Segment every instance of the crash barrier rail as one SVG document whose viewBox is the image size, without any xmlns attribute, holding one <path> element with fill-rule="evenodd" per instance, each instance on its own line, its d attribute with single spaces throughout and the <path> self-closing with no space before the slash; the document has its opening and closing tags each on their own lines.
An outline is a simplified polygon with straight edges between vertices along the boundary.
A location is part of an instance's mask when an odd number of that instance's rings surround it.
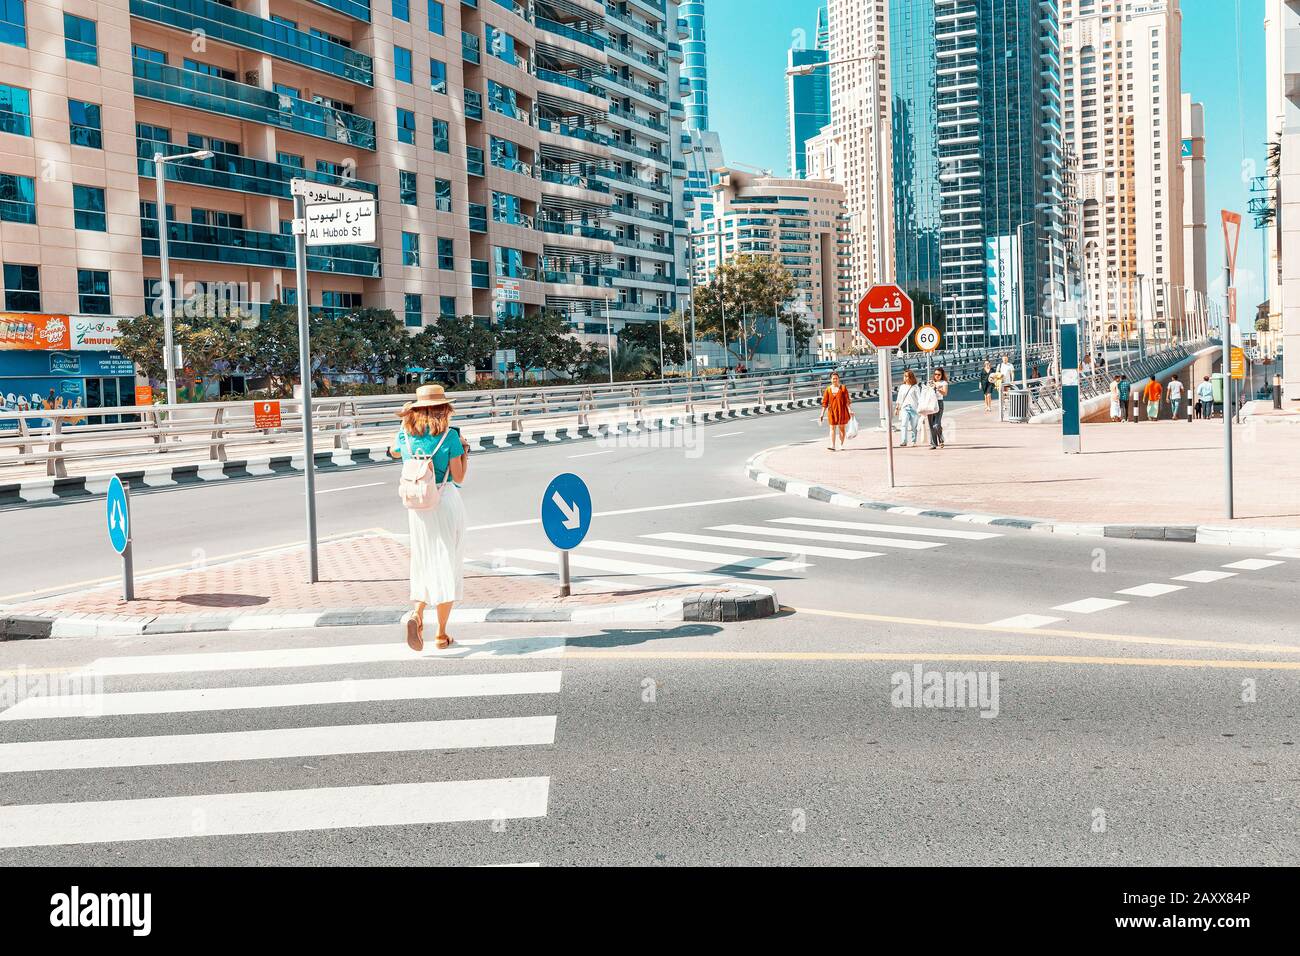
<svg viewBox="0 0 1300 956">
<path fill-rule="evenodd" d="M 243 452 L 302 443 L 302 399 L 283 399 L 0 412 L 0 478 L 7 468 L 44 463 L 46 476 L 66 477 L 68 461 L 181 453 L 201 461 L 227 462 L 235 446 Z M 609 385 L 574 385 L 450 392 L 459 424 L 469 432 L 488 432 L 507 422 L 511 432 L 587 424 L 608 413 L 634 421 L 678 407 L 688 414 L 697 410 L 742 408 L 818 397 L 828 380 L 831 369 L 807 367 L 789 371 L 657 380 Z M 318 449 L 340 451 L 384 442 L 396 432 L 398 413 L 410 394 L 312 398 L 313 438 Z M 997 350 L 933 354 L 931 364 L 944 366 L 955 380 L 975 376 L 984 360 L 1001 353 Z M 871 359 L 842 365 L 837 369 L 848 388 L 873 395 L 879 364 Z M 279 401 L 281 415 L 279 428 L 258 428 L 254 410 L 268 401 Z M 892 363 L 895 383 L 905 367 L 924 372 L 926 355 L 898 356 Z"/>
<path fill-rule="evenodd" d="M 1175 345 L 1126 362 L 1108 364 L 1104 367 L 1089 367 L 1080 375 L 1079 396 L 1081 403 L 1108 393 L 1115 375 L 1124 374 L 1130 381 L 1135 382 L 1157 375 L 1213 344 L 1212 339 L 1200 342 Z M 1059 381 L 1053 376 L 1044 376 L 1028 381 L 1030 415 L 1061 409 L 1061 390 Z"/>
</svg>

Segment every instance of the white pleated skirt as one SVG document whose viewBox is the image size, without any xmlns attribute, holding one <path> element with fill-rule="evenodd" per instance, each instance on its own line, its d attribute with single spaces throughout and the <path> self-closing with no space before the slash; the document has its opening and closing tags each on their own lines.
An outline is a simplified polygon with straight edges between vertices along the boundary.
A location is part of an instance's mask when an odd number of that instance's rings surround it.
<svg viewBox="0 0 1300 956">
<path fill-rule="evenodd" d="M 410 538 L 410 599 L 432 605 L 463 600 L 463 567 L 466 514 L 459 488 L 448 482 L 442 489 L 439 507 L 433 509 L 408 511 Z"/>
</svg>

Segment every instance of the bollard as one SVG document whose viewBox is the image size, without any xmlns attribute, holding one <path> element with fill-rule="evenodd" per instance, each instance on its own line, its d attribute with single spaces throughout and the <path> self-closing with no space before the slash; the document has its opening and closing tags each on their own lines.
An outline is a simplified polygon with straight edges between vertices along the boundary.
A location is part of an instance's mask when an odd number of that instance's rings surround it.
<svg viewBox="0 0 1300 956">
<path fill-rule="evenodd" d="M 1273 406 L 1276 411 L 1282 409 L 1282 378 L 1280 373 L 1275 373 L 1273 380 Z"/>
</svg>

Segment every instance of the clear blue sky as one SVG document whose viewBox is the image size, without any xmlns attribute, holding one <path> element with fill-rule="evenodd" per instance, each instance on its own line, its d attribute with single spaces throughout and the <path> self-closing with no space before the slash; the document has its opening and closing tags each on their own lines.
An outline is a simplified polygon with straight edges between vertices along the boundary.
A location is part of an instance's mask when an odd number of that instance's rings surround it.
<svg viewBox="0 0 1300 956">
<path fill-rule="evenodd" d="M 1226 207 L 1246 214 L 1250 176 L 1265 172 L 1265 77 L 1263 35 L 1264 0 L 1183 0 L 1183 89 L 1206 106 L 1208 256 L 1212 292 L 1222 295 L 1222 240 L 1218 211 Z M 709 52 L 710 122 L 720 135 L 727 160 L 771 169 L 779 175 L 787 172 L 784 77 L 785 57 L 797 30 L 803 30 L 810 47 L 819 0 L 706 0 Z M 1264 293 L 1260 279 L 1261 237 L 1247 216 L 1238 261 L 1238 284 L 1241 289 L 1242 317 L 1248 322 Z"/>
</svg>

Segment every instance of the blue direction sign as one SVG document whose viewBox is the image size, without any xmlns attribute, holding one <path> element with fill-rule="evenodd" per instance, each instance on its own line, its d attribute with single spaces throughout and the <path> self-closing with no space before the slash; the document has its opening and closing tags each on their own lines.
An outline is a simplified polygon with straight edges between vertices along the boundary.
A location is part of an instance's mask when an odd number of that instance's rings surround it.
<svg viewBox="0 0 1300 956">
<path fill-rule="evenodd" d="M 564 473 L 554 478 L 546 488 L 541 503 L 541 518 L 546 535 L 556 548 L 567 551 L 581 543 L 590 527 L 592 515 L 592 505 L 589 490 L 580 477 L 570 473 Z"/>
<path fill-rule="evenodd" d="M 117 553 L 122 554 L 130 543 L 129 508 L 126 491 L 119 477 L 114 475 L 109 482 L 106 501 L 106 517 L 108 534 L 111 545 Z"/>
</svg>

